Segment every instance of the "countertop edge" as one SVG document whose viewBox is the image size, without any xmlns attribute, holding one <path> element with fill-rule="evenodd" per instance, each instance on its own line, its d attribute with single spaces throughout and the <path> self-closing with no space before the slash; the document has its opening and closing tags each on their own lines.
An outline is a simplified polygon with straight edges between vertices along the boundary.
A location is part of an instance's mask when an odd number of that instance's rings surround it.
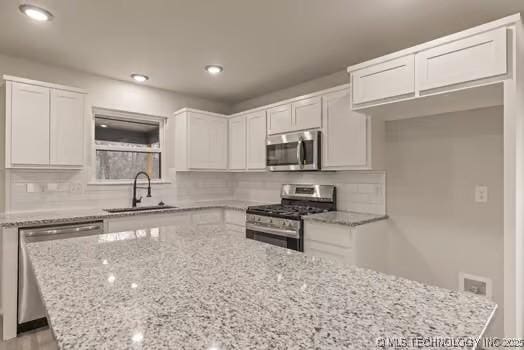
<svg viewBox="0 0 524 350">
<path fill-rule="evenodd" d="M 118 213 L 113 213 L 105 212 L 101 208 L 100 213 L 83 215 L 81 214 L 76 215 L 72 214 L 71 216 L 65 215 L 62 217 L 43 219 L 32 219 L 22 220 L 14 219 L 8 222 L 0 223 L 0 228 L 10 228 L 31 226 L 68 223 L 75 222 L 83 222 L 100 220 L 116 218 L 129 217 L 141 215 L 154 215 L 174 213 L 199 210 L 216 209 L 227 209 L 239 211 L 246 211 L 247 207 L 240 205 L 236 205 L 228 203 L 220 204 L 214 204 L 196 203 L 193 205 L 181 205 L 180 207 L 163 209 L 151 211 L 128 212 Z"/>
</svg>

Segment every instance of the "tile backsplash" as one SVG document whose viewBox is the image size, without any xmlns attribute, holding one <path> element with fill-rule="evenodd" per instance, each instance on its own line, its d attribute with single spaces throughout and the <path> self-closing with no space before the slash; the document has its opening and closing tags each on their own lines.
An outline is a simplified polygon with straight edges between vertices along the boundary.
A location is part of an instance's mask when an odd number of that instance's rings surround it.
<svg viewBox="0 0 524 350">
<path fill-rule="evenodd" d="M 280 201 L 280 191 L 281 185 L 286 183 L 331 184 L 337 186 L 337 209 L 342 210 L 381 214 L 386 213 L 385 202 L 385 196 L 386 176 L 385 172 L 365 172 L 342 171 L 338 172 L 315 172 L 293 173 L 288 172 L 276 173 L 239 173 L 233 174 L 234 180 L 233 198 L 237 199 L 276 203 Z"/>
<path fill-rule="evenodd" d="M 337 186 L 337 209 L 381 214 L 385 212 L 385 172 L 379 172 L 265 173 L 178 172 L 170 171 L 169 183 L 153 185 L 152 198 L 144 198 L 143 205 L 154 205 L 160 201 L 174 205 L 179 202 L 227 199 L 235 199 L 269 203 L 276 203 L 280 201 L 280 186 L 285 183 L 298 183 L 333 184 Z M 132 186 L 128 184 L 124 185 L 96 185 L 88 184 L 88 171 L 47 171 L 9 170 L 7 178 L 7 211 L 12 212 L 59 209 L 125 207 L 130 205 L 132 194 Z"/>
</svg>

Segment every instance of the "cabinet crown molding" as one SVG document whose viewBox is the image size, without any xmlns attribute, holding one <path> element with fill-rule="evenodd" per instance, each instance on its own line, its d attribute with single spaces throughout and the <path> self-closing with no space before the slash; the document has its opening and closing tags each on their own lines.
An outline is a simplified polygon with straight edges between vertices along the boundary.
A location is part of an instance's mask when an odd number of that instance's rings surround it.
<svg viewBox="0 0 524 350">
<path fill-rule="evenodd" d="M 21 83 L 38 86 L 61 90 L 64 90 L 84 94 L 88 94 L 87 90 L 75 87 L 46 82 L 34 80 L 29 79 L 10 75 L 3 75 L 2 77 L 4 81 L 8 81 Z"/>
</svg>

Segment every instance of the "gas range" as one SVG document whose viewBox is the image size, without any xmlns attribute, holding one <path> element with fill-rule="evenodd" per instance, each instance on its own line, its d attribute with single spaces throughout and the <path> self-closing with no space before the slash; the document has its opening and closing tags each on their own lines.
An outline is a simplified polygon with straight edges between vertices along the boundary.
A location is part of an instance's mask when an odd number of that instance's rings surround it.
<svg viewBox="0 0 524 350">
<path fill-rule="evenodd" d="M 281 204 L 254 206 L 248 207 L 246 219 L 246 237 L 253 239 L 299 251 L 303 251 L 303 225 L 302 216 L 334 210 L 336 210 L 336 190 L 335 186 L 327 185 L 299 185 L 287 184 L 282 186 L 281 193 Z"/>
</svg>

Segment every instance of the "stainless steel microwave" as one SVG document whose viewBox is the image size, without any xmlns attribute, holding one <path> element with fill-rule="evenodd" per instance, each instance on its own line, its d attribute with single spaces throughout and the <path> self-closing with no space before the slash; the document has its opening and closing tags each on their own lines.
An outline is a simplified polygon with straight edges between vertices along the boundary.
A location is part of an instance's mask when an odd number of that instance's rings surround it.
<svg viewBox="0 0 524 350">
<path fill-rule="evenodd" d="M 320 157 L 321 133 L 319 130 L 309 130 L 307 131 L 269 136 L 266 142 L 266 166 L 269 171 L 313 171 L 321 169 Z"/>
</svg>

